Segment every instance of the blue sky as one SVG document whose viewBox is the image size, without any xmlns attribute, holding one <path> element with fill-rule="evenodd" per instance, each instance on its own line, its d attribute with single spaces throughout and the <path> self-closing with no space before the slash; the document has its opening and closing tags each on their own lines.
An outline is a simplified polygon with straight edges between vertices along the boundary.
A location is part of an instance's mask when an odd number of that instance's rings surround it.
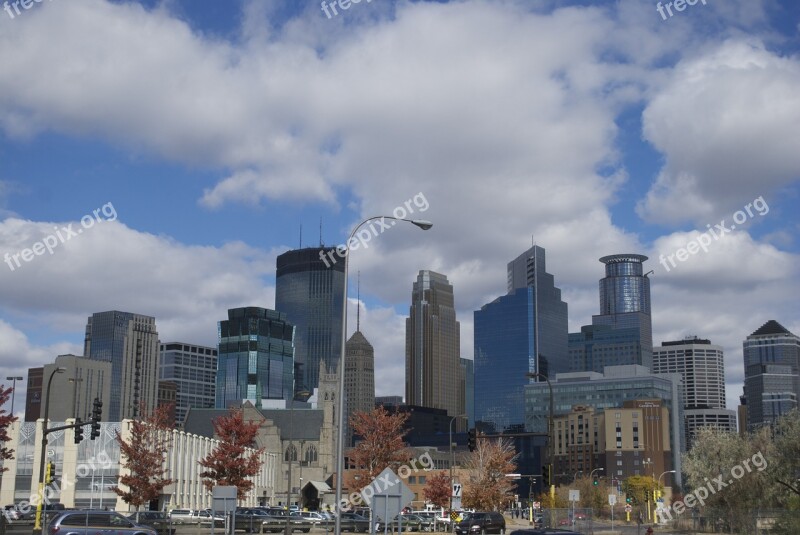
<svg viewBox="0 0 800 535">
<path fill-rule="evenodd" d="M 51 0 L 13 16 L 0 10 L 0 239 L 0 255 L 17 253 L 110 202 L 117 216 L 12 269 L 3 262 L 0 275 L 0 375 L 22 374 L 64 352 L 81 352 L 86 316 L 96 311 L 119 309 L 156 316 L 161 339 L 215 344 L 217 322 L 234 305 L 274 306 L 274 256 L 299 243 L 301 224 L 304 244 L 324 243 L 340 243 L 359 218 L 389 211 L 422 194 L 429 208 L 415 214 L 435 222 L 432 231 L 395 227 L 352 255 L 351 272 L 362 271 L 362 329 L 376 347 L 378 394 L 402 394 L 404 320 L 416 271 L 429 268 L 446 274 L 455 287 L 463 357 L 472 357 L 472 312 L 505 292 L 505 265 L 534 241 L 547 249 L 547 264 L 568 303 L 571 331 L 589 323 L 598 306 L 597 280 L 603 276 L 599 256 L 624 252 L 647 254 L 653 274 L 653 325 L 655 342 L 697 334 L 725 347 L 730 409 L 742 390 L 741 340 L 771 318 L 800 334 L 798 259 L 800 143 L 800 6 L 789 0 L 706 0 L 663 20 L 652 1 L 585 2 L 529 1 L 392 2 L 364 0 L 328 19 L 317 2 L 188 0 L 133 2 Z M 658 260 L 673 253 L 760 197 L 770 209 L 747 216 L 745 223 L 668 270 Z"/>
</svg>

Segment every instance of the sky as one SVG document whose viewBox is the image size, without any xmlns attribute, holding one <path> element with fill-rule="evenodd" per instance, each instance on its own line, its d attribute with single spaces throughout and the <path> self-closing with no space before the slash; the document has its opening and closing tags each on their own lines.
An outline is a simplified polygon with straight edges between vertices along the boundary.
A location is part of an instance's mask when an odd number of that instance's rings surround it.
<svg viewBox="0 0 800 535">
<path fill-rule="evenodd" d="M 742 340 L 771 318 L 800 335 L 799 216 L 800 169 L 800 4 L 792 0 L 698 0 L 694 5 L 642 0 L 369 1 L 336 4 L 287 0 L 47 0 L 0 5 L 0 301 L 0 381 L 67 353 L 82 354 L 86 320 L 91 313 L 115 309 L 155 316 L 161 341 L 216 345 L 218 321 L 236 306 L 274 307 L 275 257 L 292 247 L 341 244 L 355 224 L 371 215 L 404 215 L 433 222 L 428 232 L 404 223 L 378 232 L 350 255 L 350 333 L 360 305 L 362 331 L 375 347 L 377 395 L 403 395 L 405 323 L 416 273 L 425 268 L 445 274 L 454 286 L 463 357 L 473 358 L 473 312 L 506 292 L 506 264 L 534 243 L 546 249 L 547 266 L 569 307 L 569 331 L 577 331 L 599 312 L 598 280 L 604 276 L 600 256 L 621 253 L 645 254 L 652 281 L 653 343 L 696 335 L 724 347 L 728 406 L 735 409 L 743 383 Z M 25 383 L 17 385 L 15 412 L 24 410 Z M 360 300 L 356 300 L 355 273 L 360 272 Z"/>
</svg>

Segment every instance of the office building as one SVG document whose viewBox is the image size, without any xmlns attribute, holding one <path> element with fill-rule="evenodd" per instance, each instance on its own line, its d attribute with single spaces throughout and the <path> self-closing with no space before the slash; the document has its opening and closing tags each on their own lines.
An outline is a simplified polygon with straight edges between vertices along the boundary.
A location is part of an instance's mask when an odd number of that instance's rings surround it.
<svg viewBox="0 0 800 535">
<path fill-rule="evenodd" d="M 554 277 L 545 271 L 545 250 L 536 245 L 508 264 L 508 294 L 498 298 L 474 312 L 475 396 L 475 421 L 478 428 L 486 432 L 518 432 L 525 427 L 525 411 L 522 403 L 525 385 L 532 381 L 525 374 L 538 372 L 549 378 L 554 374 L 569 371 L 567 337 L 568 331 L 567 304 L 561 300 L 561 292 L 554 284 Z"/>
<path fill-rule="evenodd" d="M 219 322 L 218 372 L 216 377 L 215 404 L 216 409 L 225 409 L 232 405 L 238 406 L 247 401 L 260 408 L 269 405 L 269 400 L 280 400 L 280 405 L 293 398 L 294 356 L 293 350 L 294 326 L 287 321 L 285 314 L 261 307 L 243 307 L 228 310 L 228 319 Z"/>
<path fill-rule="evenodd" d="M 475 427 L 475 411 L 474 364 L 474 360 L 462 358 L 460 360 L 462 368 L 463 378 L 463 383 L 462 390 L 464 397 L 464 414 L 466 414 L 469 428 Z"/>
<path fill-rule="evenodd" d="M 375 406 L 374 353 L 373 347 L 360 330 L 360 321 L 357 321 L 357 329 L 345 345 L 346 356 L 345 361 L 345 398 L 347 419 L 345 436 L 349 439 L 346 445 L 352 445 L 352 429 L 349 421 L 356 412 L 362 412 L 371 413 Z"/>
<path fill-rule="evenodd" d="M 175 422 L 182 425 L 189 407 L 200 408 L 213 408 L 215 404 L 215 395 L 218 353 L 218 349 L 184 342 L 169 342 L 160 344 L 160 367 L 159 374 L 160 380 L 174 383 L 177 387 L 175 395 Z"/>
<path fill-rule="evenodd" d="M 341 347 L 343 322 L 342 313 L 344 297 L 344 259 L 332 263 L 330 254 L 336 250 L 332 247 L 313 247 L 288 251 L 278 256 L 276 276 L 276 310 L 284 314 L 287 322 L 295 326 L 295 361 L 303 373 L 296 376 L 296 391 L 313 391 L 319 384 L 320 361 L 324 362 L 328 370 L 338 369 Z"/>
<path fill-rule="evenodd" d="M 110 403 L 111 381 L 111 362 L 98 361 L 75 355 L 59 355 L 54 362 L 43 367 L 28 369 L 28 390 L 26 394 L 26 404 L 25 421 L 34 422 L 44 416 L 45 405 L 41 402 L 46 400 L 47 381 L 56 368 L 62 367 L 66 370 L 53 376 L 51 387 L 48 418 L 52 421 L 64 421 L 65 419 L 78 417 L 85 420 L 91 415 L 94 399 L 98 397 L 103 403 L 104 413 Z"/>
<path fill-rule="evenodd" d="M 410 316 L 406 320 L 406 404 L 443 409 L 452 417 L 464 413 L 463 394 L 460 390 L 463 374 L 460 362 L 460 325 L 456 318 L 453 287 L 444 275 L 428 270 L 421 270 L 413 286 Z"/>
<path fill-rule="evenodd" d="M 92 314 L 88 319 L 85 337 L 84 356 L 94 360 L 111 362 L 111 396 L 109 405 L 104 407 L 104 413 L 110 421 L 120 421 L 127 418 L 134 418 L 139 415 L 141 406 L 149 413 L 155 408 L 157 399 L 159 359 L 159 341 L 154 317 L 119 311 L 110 311 Z"/>
<path fill-rule="evenodd" d="M 583 327 L 580 333 L 571 333 L 569 339 L 570 363 L 572 372 L 593 371 L 601 374 L 606 366 L 612 366 L 633 364 L 652 367 L 652 329 L 650 301 L 650 287 L 648 275 L 643 273 L 643 262 L 647 260 L 646 256 L 635 254 L 617 254 L 602 257 L 600 261 L 605 264 L 605 276 L 599 283 L 600 314 L 592 316 L 592 327 Z"/>
<path fill-rule="evenodd" d="M 695 336 L 681 340 L 664 342 L 653 350 L 653 374 L 678 373 L 682 378 L 684 387 L 683 392 L 683 400 L 687 449 L 691 448 L 692 442 L 699 428 L 709 426 L 713 426 L 729 432 L 736 432 L 736 412 L 726 409 L 726 400 L 723 347 L 716 345 L 712 345 L 710 340 L 701 339 Z"/>
<path fill-rule="evenodd" d="M 764 425 L 771 425 L 780 417 L 798 407 L 798 397 L 800 393 L 800 338 L 789 331 L 775 320 L 770 320 L 755 331 L 743 341 L 743 350 L 745 370 L 744 392 L 746 399 L 748 430 L 754 430 Z"/>
<path fill-rule="evenodd" d="M 579 405 L 606 410 L 620 408 L 628 401 L 651 400 L 663 400 L 663 406 L 669 411 L 669 448 L 672 458 L 672 467 L 680 472 L 681 461 L 680 456 L 685 450 L 684 420 L 682 402 L 683 379 L 676 373 L 654 375 L 648 368 L 638 365 L 608 366 L 602 374 L 589 371 L 558 374 L 551 381 L 553 397 L 553 418 L 571 412 L 574 406 Z M 525 398 L 526 432 L 547 433 L 547 425 L 550 412 L 550 390 L 546 383 L 531 383 L 525 387 Z"/>
<path fill-rule="evenodd" d="M 403 404 L 403 396 L 389 395 L 387 396 L 376 396 L 375 401 L 375 407 L 383 406 L 384 408 L 397 407 Z"/>
<path fill-rule="evenodd" d="M 29 422 L 35 422 L 41 415 L 42 384 L 43 378 L 43 367 L 28 368 L 25 407 L 25 416 L 24 421 Z"/>
</svg>

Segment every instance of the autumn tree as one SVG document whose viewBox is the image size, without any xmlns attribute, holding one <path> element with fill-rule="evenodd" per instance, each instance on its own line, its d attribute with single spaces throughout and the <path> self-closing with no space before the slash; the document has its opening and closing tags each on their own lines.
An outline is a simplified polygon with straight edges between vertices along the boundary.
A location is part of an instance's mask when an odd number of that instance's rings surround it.
<svg viewBox="0 0 800 535">
<path fill-rule="evenodd" d="M 172 483 L 172 480 L 166 477 L 165 457 L 171 446 L 173 422 L 171 416 L 172 406 L 163 405 L 148 413 L 143 403 L 140 410 L 141 415 L 130 423 L 130 441 L 123 440 L 121 433 L 117 430 L 116 439 L 120 448 L 122 466 L 125 471 L 119 478 L 119 484 L 111 489 L 128 504 L 135 506 L 137 510 L 142 506 L 159 497 L 164 487 Z"/>
<path fill-rule="evenodd" d="M 237 486 L 237 499 L 243 500 L 254 484 L 251 478 L 259 472 L 262 465 L 261 456 L 264 448 L 257 449 L 255 440 L 261 426 L 261 422 L 244 420 L 243 410 L 232 407 L 227 415 L 216 418 L 212 421 L 216 438 L 220 441 L 216 448 L 206 457 L 198 462 L 205 470 L 199 474 L 204 478 L 203 485 L 210 491 L 215 485 Z"/>
<path fill-rule="evenodd" d="M 451 481 L 448 473 L 444 471 L 440 471 L 427 479 L 427 483 L 423 491 L 424 496 L 427 501 L 439 507 L 449 508 L 451 492 Z"/>
<path fill-rule="evenodd" d="M 11 440 L 8 434 L 8 427 L 18 419 L 12 414 L 6 414 L 6 409 L 0 409 L 0 475 L 9 469 L 4 466 L 4 462 L 13 458 L 14 450 L 7 447 L 5 444 Z M 5 388 L 0 385 L 0 406 L 5 406 L 13 390 L 13 387 Z"/>
<path fill-rule="evenodd" d="M 390 414 L 382 405 L 369 412 L 356 411 L 351 418 L 350 425 L 355 433 L 360 439 L 355 447 L 351 449 L 349 454 L 350 460 L 356 468 L 350 472 L 346 485 L 350 488 L 359 490 L 368 485 L 388 466 L 397 471 L 398 467 L 409 459 L 403 438 L 407 432 L 404 428 L 408 417 L 407 413 L 399 413 Z"/>
<path fill-rule="evenodd" d="M 463 490 L 463 503 L 464 507 L 482 510 L 497 510 L 513 498 L 515 485 L 513 481 L 505 475 L 516 472 L 516 454 L 512 441 L 505 439 L 494 439 L 478 438 L 475 451 L 469 454 L 464 466 L 468 474 Z"/>
</svg>

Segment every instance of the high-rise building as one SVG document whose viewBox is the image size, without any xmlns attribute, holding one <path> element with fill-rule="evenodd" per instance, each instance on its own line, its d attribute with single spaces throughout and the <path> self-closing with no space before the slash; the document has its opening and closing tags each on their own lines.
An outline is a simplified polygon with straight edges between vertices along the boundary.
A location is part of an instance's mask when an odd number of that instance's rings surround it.
<svg viewBox="0 0 800 535">
<path fill-rule="evenodd" d="M 328 370 L 337 370 L 340 356 L 343 322 L 342 313 L 344 298 L 344 261 L 332 262 L 329 254 L 336 249 L 332 247 L 313 247 L 287 251 L 277 257 L 276 286 L 276 310 L 286 315 L 286 321 L 295 326 L 295 362 L 302 367 L 303 377 L 297 376 L 295 391 L 312 391 L 319 386 L 319 362 L 324 362 Z"/>
<path fill-rule="evenodd" d="M 633 364 L 651 367 L 653 349 L 649 277 L 643 271 L 643 262 L 647 260 L 646 256 L 635 254 L 617 254 L 601 257 L 600 261 L 605 264 L 605 276 L 599 283 L 600 314 L 592 316 L 592 326 L 583 326 L 580 333 L 569 333 L 570 366 L 572 371 L 594 371 L 602 374 L 604 367 Z"/>
<path fill-rule="evenodd" d="M 54 363 L 38 368 L 29 369 L 29 384 L 27 397 L 25 421 L 35 421 L 43 416 L 46 399 L 46 382 L 57 367 L 64 368 L 64 372 L 53 375 L 50 391 L 51 399 L 48 416 L 51 421 L 61 421 L 78 417 L 86 421 L 91 414 L 94 398 L 101 399 L 105 411 L 110 402 L 111 382 L 111 362 L 100 361 L 74 355 L 61 355 L 56 358 Z"/>
<path fill-rule="evenodd" d="M 743 349 L 745 371 L 744 392 L 746 399 L 748 429 L 753 430 L 764 425 L 771 425 L 781 416 L 798 407 L 798 396 L 800 396 L 800 338 L 789 331 L 775 320 L 770 320 L 745 339 Z"/>
<path fill-rule="evenodd" d="M 169 342 L 160 344 L 160 369 L 159 374 L 160 380 L 175 383 L 177 387 L 175 403 L 175 419 L 177 424 L 182 424 L 189 408 L 214 408 L 218 352 L 217 348 L 182 342 Z"/>
<path fill-rule="evenodd" d="M 25 422 L 34 422 L 43 415 L 41 409 L 43 374 L 43 367 L 28 368 L 25 410 Z"/>
<path fill-rule="evenodd" d="M 357 322 L 357 329 L 345 345 L 345 399 L 347 419 L 345 423 L 347 424 L 345 436 L 352 440 L 352 430 L 349 424 L 351 418 L 355 412 L 372 412 L 375 407 L 374 354 L 373 347 L 360 330 L 360 322 Z"/>
<path fill-rule="evenodd" d="M 92 359 L 111 362 L 111 395 L 107 413 L 105 405 L 103 409 L 104 415 L 110 421 L 120 421 L 127 418 L 133 418 L 139 415 L 141 405 L 149 414 L 155 407 L 157 402 L 159 345 L 158 334 L 154 317 L 119 311 L 110 311 L 92 314 L 88 319 L 85 337 L 84 356 Z"/>
<path fill-rule="evenodd" d="M 536 245 L 508 264 L 508 294 L 498 298 L 474 312 L 475 397 L 475 420 L 477 427 L 486 432 L 507 432 L 522 431 L 525 423 L 525 413 L 523 404 L 524 388 L 531 380 L 525 374 L 538 372 L 549 378 L 556 373 L 568 371 L 567 346 L 568 321 L 567 316 L 567 304 L 561 300 L 560 290 L 554 284 L 554 277 L 545 271 L 545 250 Z"/>
<path fill-rule="evenodd" d="M 219 335 L 218 368 L 216 379 L 216 408 L 225 409 L 232 405 L 239 406 L 246 400 L 259 408 L 265 407 L 266 400 L 292 400 L 294 396 L 293 384 L 294 370 L 293 344 L 294 326 L 287 321 L 285 314 L 261 307 L 243 307 L 228 310 L 228 319 L 218 322 Z"/>
<path fill-rule="evenodd" d="M 467 416 L 468 423 L 468 427 L 471 428 L 475 426 L 475 405 L 474 364 L 474 360 L 463 358 L 460 359 L 464 378 L 462 390 L 464 397 L 464 412 Z"/>
<path fill-rule="evenodd" d="M 460 360 L 460 325 L 456 318 L 453 289 L 446 276 L 429 270 L 421 270 L 413 286 L 410 316 L 406 320 L 406 404 L 443 409 L 452 417 L 464 413 L 463 395 L 460 390 L 462 374 Z"/>
<path fill-rule="evenodd" d="M 711 426 L 730 432 L 736 432 L 736 412 L 726 409 L 726 401 L 723 347 L 716 345 L 712 345 L 710 341 L 696 337 L 688 337 L 682 340 L 662 342 L 662 345 L 653 349 L 653 373 L 679 373 L 684 383 L 683 396 L 684 414 L 687 449 L 691 448 L 693 440 L 699 428 Z"/>
</svg>

